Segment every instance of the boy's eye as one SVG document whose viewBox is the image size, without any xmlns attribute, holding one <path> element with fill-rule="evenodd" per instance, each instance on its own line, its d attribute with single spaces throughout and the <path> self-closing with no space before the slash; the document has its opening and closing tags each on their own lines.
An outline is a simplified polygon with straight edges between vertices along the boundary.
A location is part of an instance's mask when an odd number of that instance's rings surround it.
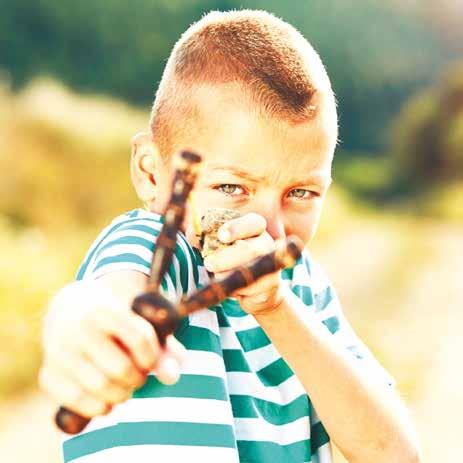
<svg viewBox="0 0 463 463">
<path fill-rule="evenodd" d="M 289 196 L 292 197 L 300 199 L 308 199 L 312 196 L 316 196 L 318 195 L 314 192 L 309 190 L 298 188 L 294 189 L 289 192 Z"/>
<path fill-rule="evenodd" d="M 239 195 L 244 193 L 244 189 L 238 185 L 234 184 L 221 184 L 216 187 L 216 189 L 228 195 L 235 196 Z"/>
</svg>

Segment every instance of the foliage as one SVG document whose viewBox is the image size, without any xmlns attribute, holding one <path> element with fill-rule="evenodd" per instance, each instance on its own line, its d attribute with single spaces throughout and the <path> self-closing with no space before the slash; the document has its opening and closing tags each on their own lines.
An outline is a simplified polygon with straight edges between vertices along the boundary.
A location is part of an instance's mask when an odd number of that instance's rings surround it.
<svg viewBox="0 0 463 463">
<path fill-rule="evenodd" d="M 358 198 L 366 201 L 379 200 L 386 195 L 391 185 L 393 166 L 390 158 L 386 156 L 369 156 L 364 153 L 347 153 L 342 151 L 336 154 L 333 165 L 333 180 Z"/>
<path fill-rule="evenodd" d="M 18 226 L 37 226 L 45 229 L 70 228 L 77 226 L 100 224 L 106 218 L 136 205 L 137 201 L 130 185 L 128 165 L 130 153 L 130 137 L 147 125 L 147 115 L 120 102 L 100 97 L 79 97 L 55 82 L 41 80 L 32 84 L 15 97 L 5 89 L 0 93 L 0 137 L 4 142 L 0 159 L 0 168 L 5 174 L 0 185 L 0 211 Z"/>
<path fill-rule="evenodd" d="M 0 16 L 0 65 L 10 76 L 15 89 L 20 87 L 37 75 L 52 75 L 79 91 L 103 92 L 142 105 L 146 108 L 150 105 L 166 59 L 174 43 L 189 24 L 211 9 L 228 10 L 232 8 L 260 8 L 273 12 L 298 27 L 320 53 L 326 65 L 339 101 L 341 121 L 341 139 L 345 149 L 377 152 L 385 145 L 384 128 L 389 118 L 398 112 L 401 104 L 409 93 L 432 79 L 452 56 L 452 51 L 428 25 L 430 17 L 422 13 L 420 5 L 403 10 L 392 3 L 378 0 L 359 0 L 354 3 L 341 0 L 312 0 L 308 2 L 282 2 L 278 0 L 158 0 L 137 0 L 133 2 L 110 0 L 106 2 L 58 0 L 7 0 Z M 440 9 L 441 16 L 445 16 L 446 9 L 443 5 Z"/>
<path fill-rule="evenodd" d="M 0 138 L 3 142 L 0 154 L 0 170 L 4 173 L 0 188 L 0 343 L 5 347 L 0 355 L 0 395 L 18 392 L 34 383 L 40 359 L 40 340 L 42 321 L 47 301 L 56 290 L 73 279 L 80 261 L 99 230 L 114 216 L 139 205 L 130 185 L 129 173 L 130 137 L 146 125 L 148 115 L 115 100 L 93 96 L 78 96 L 56 82 L 40 80 L 34 82 L 17 95 L 12 95 L 6 87 L 0 90 Z"/>
<path fill-rule="evenodd" d="M 411 189 L 416 188 L 422 190 L 445 185 L 463 180 L 463 64 L 454 67 L 445 74 L 439 83 L 414 97 L 404 106 L 399 116 L 393 124 L 392 137 L 392 154 L 396 168 L 396 176 Z"/>
<path fill-rule="evenodd" d="M 90 230 L 70 228 L 66 233 L 56 235 L 44 232 L 38 228 L 28 228 L 21 231 L 7 220 L 0 220 L 0 252 L 2 256 L 0 260 L 0 340 L 2 347 L 0 354 L 0 397 L 20 392 L 36 383 L 37 372 L 41 357 L 40 345 L 42 320 L 46 310 L 46 304 L 58 289 L 73 279 L 85 248 L 89 246 L 95 234 L 95 230 Z"/>
</svg>

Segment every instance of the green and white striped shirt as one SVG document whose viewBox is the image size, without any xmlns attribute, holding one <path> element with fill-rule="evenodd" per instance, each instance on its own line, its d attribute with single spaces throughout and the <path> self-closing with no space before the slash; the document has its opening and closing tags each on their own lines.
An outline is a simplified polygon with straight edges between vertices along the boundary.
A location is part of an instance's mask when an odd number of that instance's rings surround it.
<svg viewBox="0 0 463 463">
<path fill-rule="evenodd" d="M 196 312 L 184 320 L 174 336 L 186 347 L 188 354 L 180 379 L 175 385 L 167 386 L 160 383 L 153 372 L 143 387 L 135 391 L 131 399 L 114 407 L 110 414 L 95 418 L 83 432 L 76 436 L 65 435 L 63 445 L 64 461 L 76 463 L 137 462 L 197 462 L 246 463 L 295 462 L 330 463 L 332 459 L 329 438 L 300 382 L 272 344 L 253 316 L 243 311 L 235 299 L 226 299 L 222 304 Z M 118 217 L 102 231 L 89 250 L 78 272 L 77 279 L 94 279 L 108 272 L 129 269 L 149 274 L 155 240 L 159 233 L 163 220 L 160 215 L 141 209 L 137 209 Z M 392 385 L 394 381 L 356 336 L 343 315 L 336 295 L 320 268 L 305 251 L 294 267 L 283 271 L 282 277 L 292 290 L 319 319 L 339 342 L 362 364 L 366 374 L 373 374 Z M 200 254 L 189 245 L 184 235 L 180 232 L 172 264 L 162 283 L 163 294 L 177 302 L 183 294 L 188 294 L 209 281 Z"/>
</svg>

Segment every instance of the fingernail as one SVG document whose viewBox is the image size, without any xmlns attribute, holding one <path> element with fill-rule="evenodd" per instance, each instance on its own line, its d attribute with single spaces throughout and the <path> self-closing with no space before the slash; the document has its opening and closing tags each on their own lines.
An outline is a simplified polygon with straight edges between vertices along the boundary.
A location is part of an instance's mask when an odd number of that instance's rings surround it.
<svg viewBox="0 0 463 463">
<path fill-rule="evenodd" d="M 178 361 L 174 358 L 168 358 L 163 359 L 160 369 L 161 377 L 161 381 L 165 384 L 173 384 L 177 382 L 180 376 L 180 370 Z"/>
<path fill-rule="evenodd" d="M 232 235 L 231 237 L 231 232 L 226 228 L 220 227 L 217 233 L 219 240 L 225 243 L 227 243 L 231 241 Z"/>
</svg>

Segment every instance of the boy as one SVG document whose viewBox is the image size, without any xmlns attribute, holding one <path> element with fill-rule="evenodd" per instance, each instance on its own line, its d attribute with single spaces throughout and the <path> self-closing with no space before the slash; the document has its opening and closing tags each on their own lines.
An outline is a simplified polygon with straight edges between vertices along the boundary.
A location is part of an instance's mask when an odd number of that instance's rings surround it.
<svg viewBox="0 0 463 463">
<path fill-rule="evenodd" d="M 171 269 L 162 285 L 169 297 L 177 299 L 207 281 L 207 271 L 219 277 L 259 255 L 273 250 L 276 240 L 295 233 L 306 245 L 313 238 L 330 181 L 331 163 L 337 139 L 336 102 L 325 69 L 313 48 L 294 28 L 267 13 L 244 10 L 224 13 L 212 12 L 184 32 L 169 58 L 153 107 L 150 134 L 139 134 L 133 140 L 131 176 L 135 189 L 149 210 L 136 210 L 115 219 L 100 235 L 82 263 L 77 282 L 61 290 L 53 300 L 45 325 L 44 362 L 40 377 L 41 384 L 58 402 L 88 417 L 96 417 L 80 435 L 65 439 L 64 460 L 82 463 L 125 460 L 152 461 L 165 457 L 170 461 L 275 462 L 330 462 L 331 458 L 328 434 L 350 462 L 419 462 L 419 452 L 412 426 L 389 377 L 353 333 L 338 306 L 336 296 L 317 264 L 306 253 L 293 269 L 266 276 L 219 305 L 189 316 L 161 352 L 154 329 L 129 310 L 132 299 L 145 289 L 154 242 L 170 192 L 172 173 L 171 154 L 188 146 L 202 155 L 204 161 L 194 193 L 198 217 L 211 207 L 233 208 L 243 214 L 220 227 L 218 238 L 228 245 L 201 261 L 188 210 Z"/>
</svg>

